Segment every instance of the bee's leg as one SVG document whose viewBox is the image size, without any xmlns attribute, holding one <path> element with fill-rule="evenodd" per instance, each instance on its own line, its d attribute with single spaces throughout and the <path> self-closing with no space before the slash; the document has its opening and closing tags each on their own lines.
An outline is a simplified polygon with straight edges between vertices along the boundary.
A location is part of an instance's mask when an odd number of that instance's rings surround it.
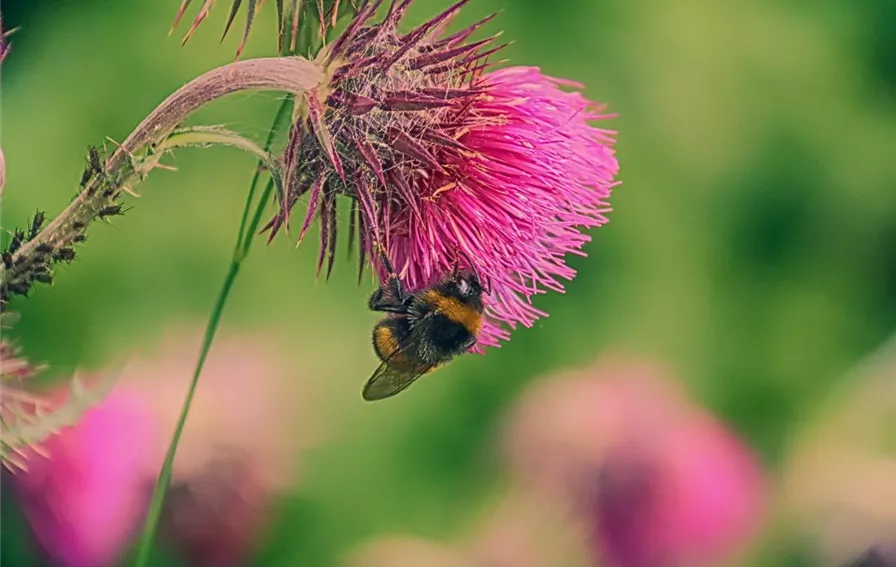
<svg viewBox="0 0 896 567">
<path fill-rule="evenodd" d="M 390 293 L 396 304 L 402 304 L 405 302 L 406 298 L 401 281 L 396 271 L 390 261 L 383 247 L 378 246 L 380 254 L 381 263 L 386 269 L 388 273 L 386 285 L 388 285 L 388 290 Z"/>
<path fill-rule="evenodd" d="M 397 301 L 392 291 L 387 292 L 386 287 L 379 287 L 373 293 L 370 298 L 368 303 L 369 309 L 376 311 L 403 314 L 408 313 L 408 305 L 403 301 Z"/>
</svg>

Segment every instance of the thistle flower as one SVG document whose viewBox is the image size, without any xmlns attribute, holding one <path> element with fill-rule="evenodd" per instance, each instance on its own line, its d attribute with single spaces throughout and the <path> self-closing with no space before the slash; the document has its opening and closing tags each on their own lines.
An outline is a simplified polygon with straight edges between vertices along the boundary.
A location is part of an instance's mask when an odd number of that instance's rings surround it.
<svg viewBox="0 0 896 567">
<path fill-rule="evenodd" d="M 329 83 L 309 91 L 299 106 L 284 154 L 282 208 L 268 226 L 274 236 L 301 195 L 309 198 L 298 238 L 301 242 L 315 216 L 320 220 L 321 235 L 318 274 L 326 260 L 328 276 L 333 266 L 337 235 L 336 195 L 347 195 L 354 200 L 348 229 L 350 246 L 357 233 L 360 251 L 359 277 L 374 248 L 383 247 L 412 290 L 428 286 L 448 273 L 459 258 L 465 258 L 491 287 L 479 346 L 496 346 L 519 324 L 530 326 L 545 313 L 532 306 L 531 297 L 546 290 L 563 291 L 561 280 L 573 278 L 575 273 L 564 261 L 568 253 L 580 254 L 589 238 L 580 229 L 603 225 L 618 165 L 611 148 L 614 132 L 593 127 L 590 122 L 611 117 L 576 91 L 583 85 L 543 75 L 536 67 L 512 67 L 486 73 L 496 36 L 471 43 L 467 39 L 492 17 L 446 37 L 443 30 L 468 0 L 461 1 L 405 35 L 396 29 L 412 0 L 394 0 L 381 23 L 369 23 L 382 0 L 366 2 L 342 34 L 317 57 L 330 78 Z M 386 276 L 383 266 L 374 265 L 381 279 Z"/>
<path fill-rule="evenodd" d="M 675 388 L 661 368 L 641 363 L 602 363 L 586 371 L 540 384 L 526 397 L 510 423 L 510 462 L 522 483 L 568 503 L 589 527 L 594 553 L 606 567 L 672 567 L 713 565 L 730 558 L 751 541 L 762 516 L 765 490 L 763 474 L 753 453 L 717 420 Z"/>
</svg>

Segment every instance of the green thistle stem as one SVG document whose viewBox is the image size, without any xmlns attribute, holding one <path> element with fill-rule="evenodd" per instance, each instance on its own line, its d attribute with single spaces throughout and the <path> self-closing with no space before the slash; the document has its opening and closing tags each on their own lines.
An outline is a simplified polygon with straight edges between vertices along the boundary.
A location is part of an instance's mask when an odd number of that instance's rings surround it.
<svg viewBox="0 0 896 567">
<path fill-rule="evenodd" d="M 260 198 L 250 222 L 249 214 L 265 160 L 261 159 L 252 180 L 243 212 L 231 263 L 208 322 L 198 361 L 173 435 L 154 489 L 143 531 L 140 539 L 135 567 L 145 567 L 148 562 L 167 491 L 171 483 L 174 461 L 179 443 L 191 406 L 202 370 L 218 328 L 227 301 L 243 262 L 247 256 L 273 190 L 275 175 L 269 180 Z M 290 99 L 286 98 L 282 103 L 275 117 L 265 145 L 264 152 L 268 152 L 276 134 L 285 118 L 289 116 L 288 110 Z"/>
</svg>

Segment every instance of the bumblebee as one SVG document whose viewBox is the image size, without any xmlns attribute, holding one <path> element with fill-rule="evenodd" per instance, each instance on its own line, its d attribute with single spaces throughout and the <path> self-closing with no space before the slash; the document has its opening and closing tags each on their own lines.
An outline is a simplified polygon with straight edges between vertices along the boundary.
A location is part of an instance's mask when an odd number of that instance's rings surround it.
<svg viewBox="0 0 896 567">
<path fill-rule="evenodd" d="M 407 388 L 420 377 L 445 365 L 455 357 L 466 352 L 475 345 L 483 320 L 483 295 L 487 293 L 473 267 L 461 270 L 457 260 L 452 271 L 439 284 L 411 293 L 407 292 L 384 251 L 380 250 L 381 262 L 388 272 L 388 278 L 369 298 L 369 308 L 374 311 L 387 313 L 386 317 L 375 325 L 372 336 L 374 349 L 381 363 L 363 388 L 362 397 L 367 401 L 376 401 L 396 395 Z"/>
</svg>

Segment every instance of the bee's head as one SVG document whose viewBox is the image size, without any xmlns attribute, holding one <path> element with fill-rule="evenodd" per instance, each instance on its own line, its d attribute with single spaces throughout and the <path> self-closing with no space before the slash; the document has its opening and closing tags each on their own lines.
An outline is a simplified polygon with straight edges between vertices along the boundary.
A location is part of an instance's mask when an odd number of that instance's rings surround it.
<svg viewBox="0 0 896 567">
<path fill-rule="evenodd" d="M 481 296 L 483 292 L 483 287 L 476 273 L 470 270 L 463 270 L 455 273 L 450 282 L 458 297 L 465 299 Z"/>
<path fill-rule="evenodd" d="M 446 282 L 446 290 L 452 295 L 464 300 L 474 300 L 479 301 L 484 293 L 486 295 L 490 294 L 490 290 L 485 289 L 480 278 L 475 269 L 474 265 L 466 255 L 461 252 L 467 263 L 468 267 L 464 268 L 460 267 L 459 259 L 455 262 L 454 267 L 449 277 Z"/>
</svg>

